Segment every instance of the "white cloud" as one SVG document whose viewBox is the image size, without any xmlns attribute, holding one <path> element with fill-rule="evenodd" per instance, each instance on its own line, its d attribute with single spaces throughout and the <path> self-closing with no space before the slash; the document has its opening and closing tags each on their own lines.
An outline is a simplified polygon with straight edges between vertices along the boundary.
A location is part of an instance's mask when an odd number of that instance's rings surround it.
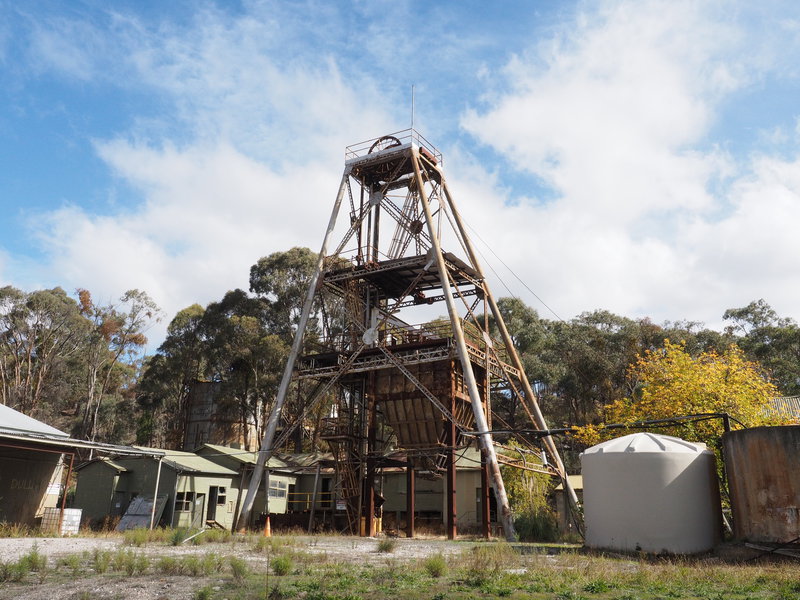
<svg viewBox="0 0 800 600">
<path fill-rule="evenodd" d="M 605 308 L 631 316 L 651 316 L 658 320 L 690 318 L 718 325 L 722 311 L 760 297 L 800 300 L 799 286 L 780 282 L 800 276 L 791 259 L 769 260 L 774 252 L 797 256 L 796 242 L 779 240 L 798 218 L 798 191 L 786 182 L 797 166 L 765 161 L 744 165 L 709 143 L 708 134 L 717 121 L 721 102 L 762 75 L 752 65 L 764 67 L 762 51 L 756 60 L 746 55 L 745 31 L 712 3 L 658 2 L 604 2 L 564 27 L 560 38 L 510 61 L 499 84 L 512 87 L 507 93 L 489 93 L 485 109 L 469 111 L 463 119 L 463 127 L 520 169 L 542 178 L 555 189 L 557 198 L 543 202 L 524 200 L 518 206 L 493 202 L 493 219 L 485 219 L 486 196 L 468 198 L 473 219 L 487 226 L 489 236 L 510 259 L 516 271 L 567 317 L 584 310 Z M 791 303 L 783 302 L 786 312 L 798 314 Z M 753 181 L 745 179 L 751 170 L 757 174 Z"/>
<path fill-rule="evenodd" d="M 278 174 L 229 147 L 154 150 L 116 141 L 100 147 L 101 156 L 147 199 L 143 204 L 115 216 L 94 216 L 72 206 L 53 212 L 40 224 L 39 235 L 51 258 L 50 268 L 59 273 L 62 280 L 100 293 L 102 297 L 118 295 L 129 287 L 146 290 L 171 318 L 178 310 L 195 302 L 204 303 L 219 299 L 228 289 L 248 287 L 249 267 L 262 256 L 298 245 L 319 246 L 338 183 L 338 174 L 332 165 L 314 163 L 297 165 Z"/>
<path fill-rule="evenodd" d="M 659 320 L 689 318 L 716 324 L 723 310 L 763 296 L 785 315 L 797 310 L 799 272 L 790 259 L 798 253 L 788 229 L 797 222 L 798 164 L 763 154 L 751 164 L 708 137 L 721 119 L 720 106 L 769 72 L 784 73 L 795 67 L 773 48 L 792 33 L 792 23 L 772 46 L 754 44 L 736 12 L 716 3 L 608 1 L 582 4 L 583 12 L 528 50 L 510 58 L 502 72 L 489 63 L 479 76 L 487 91 L 479 105 L 463 114 L 462 127 L 501 156 L 503 164 L 485 161 L 486 153 L 432 138 L 445 152 L 445 166 L 455 199 L 482 239 L 564 318 L 597 308 Z M 280 5 L 254 3 L 235 16 L 205 5 L 187 21 L 146 22 L 128 15 L 108 13 L 102 33 L 83 24 L 42 23 L 35 46 L 41 68 L 152 97 L 134 117 L 134 125 L 94 144 L 98 154 L 136 202 L 103 215 L 72 205 L 43 216 L 37 231 L 51 261 L 47 268 L 64 288 L 87 287 L 99 298 L 114 298 L 132 286 L 147 290 L 170 316 L 188 304 L 216 300 L 228 289 L 247 286 L 248 268 L 261 256 L 299 244 L 318 249 L 338 185 L 345 145 L 397 129 L 396 114 L 406 115 L 406 94 L 396 97 L 404 83 L 375 76 L 391 72 L 386 30 L 405 10 L 394 6 L 386 23 L 366 21 L 363 53 L 341 12 L 325 9 L 310 24 Z M 448 131 L 467 99 L 466 77 L 454 78 L 438 90 L 442 74 L 482 62 L 463 49 L 480 47 L 482 39 L 469 39 L 459 49 L 451 36 L 434 55 L 400 51 L 408 82 L 429 61 L 436 77 L 419 83 L 440 104 L 428 130 Z M 540 179 L 555 192 L 542 199 L 502 180 L 512 170 L 513 175 Z M 517 294 L 523 291 L 484 247 L 485 255 Z M 522 297 L 549 317 L 529 294 Z M 495 281 L 495 294 L 507 294 Z"/>
<path fill-rule="evenodd" d="M 340 178 L 345 145 L 389 128 L 382 103 L 366 81 L 345 82 L 334 60 L 324 57 L 316 64 L 266 51 L 274 24 L 249 18 L 229 19 L 219 13 L 202 12 L 189 30 L 170 29 L 148 30 L 139 22 L 119 20 L 116 32 L 128 52 L 114 51 L 126 55 L 122 85 L 142 85 L 161 94 L 164 113 L 144 119 L 115 139 L 94 141 L 98 154 L 117 177 L 118 185 L 140 201 L 116 209 L 112 214 L 98 215 L 73 204 L 37 217 L 36 234 L 50 261 L 48 268 L 66 288 L 86 287 L 102 298 L 114 298 L 131 287 L 146 290 L 166 312 L 168 321 L 183 306 L 217 300 L 229 289 L 248 286 L 249 267 L 261 256 L 297 245 L 319 248 Z M 77 77 L 92 71 L 93 67 L 77 68 L 78 58 L 59 63 L 45 51 L 53 66 Z M 152 334 L 155 340 L 161 337 L 166 322 Z"/>
</svg>

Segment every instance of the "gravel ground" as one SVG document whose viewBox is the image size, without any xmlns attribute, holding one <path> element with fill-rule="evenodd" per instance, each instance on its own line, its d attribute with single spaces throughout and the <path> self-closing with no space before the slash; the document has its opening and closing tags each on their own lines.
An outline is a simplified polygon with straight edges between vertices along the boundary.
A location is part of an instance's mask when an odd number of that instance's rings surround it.
<svg viewBox="0 0 800 600">
<path fill-rule="evenodd" d="M 62 569 L 60 576 L 48 575 L 41 584 L 0 584 L 0 600 L 24 599 L 33 600 L 140 600 L 191 600 L 196 590 L 206 585 L 215 586 L 223 584 L 220 578 L 150 575 L 125 577 L 118 574 L 72 578 Z M 253 552 L 251 544 L 213 544 L 172 546 L 156 544 L 135 548 L 123 545 L 120 538 L 88 537 L 68 537 L 64 538 L 0 538 L 0 562 L 15 561 L 36 547 L 39 553 L 48 558 L 48 564 L 52 567 L 60 557 L 92 551 L 96 549 L 115 551 L 121 548 L 130 548 L 154 558 L 165 556 L 201 555 L 212 552 L 225 556 L 236 556 L 246 559 L 253 570 L 267 572 L 267 555 Z M 453 542 L 437 539 L 397 539 L 395 548 L 390 554 L 378 552 L 379 539 L 341 536 L 298 536 L 290 541 L 294 550 L 323 555 L 329 562 L 370 563 L 382 564 L 389 560 L 399 562 L 409 561 L 439 553 L 449 556 L 461 553 L 473 546 L 474 542 L 464 541 Z"/>
</svg>

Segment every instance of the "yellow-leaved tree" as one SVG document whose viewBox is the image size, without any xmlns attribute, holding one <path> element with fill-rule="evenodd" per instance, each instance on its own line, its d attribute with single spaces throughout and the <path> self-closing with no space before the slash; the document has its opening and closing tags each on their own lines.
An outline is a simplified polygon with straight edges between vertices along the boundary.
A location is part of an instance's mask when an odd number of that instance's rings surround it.
<svg viewBox="0 0 800 600">
<path fill-rule="evenodd" d="M 605 424 L 620 423 L 632 425 L 636 430 L 643 429 L 634 425 L 639 422 L 710 413 L 728 413 L 733 428 L 781 423 L 779 417 L 771 416 L 766 409 L 770 400 L 778 396 L 778 391 L 757 363 L 747 360 L 739 347 L 733 344 L 721 354 L 711 351 L 704 352 L 695 358 L 688 353 L 683 343 L 675 343 L 665 340 L 664 347 L 657 350 L 648 350 L 629 368 L 629 376 L 636 392 L 633 397 L 617 400 L 605 408 Z M 679 425 L 664 427 L 660 432 L 696 442 L 704 442 L 712 449 L 717 449 L 724 429 L 722 419 L 683 421 Z M 576 428 L 575 436 L 578 440 L 589 445 L 625 434 L 623 430 L 590 426 Z"/>
</svg>

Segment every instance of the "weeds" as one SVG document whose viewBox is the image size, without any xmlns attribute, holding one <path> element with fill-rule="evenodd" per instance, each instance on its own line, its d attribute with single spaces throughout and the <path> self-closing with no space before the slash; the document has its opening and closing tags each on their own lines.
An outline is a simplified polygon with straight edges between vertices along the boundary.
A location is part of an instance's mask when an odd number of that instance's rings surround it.
<svg viewBox="0 0 800 600">
<path fill-rule="evenodd" d="M 0 538 L 14 538 L 29 537 L 35 533 L 33 529 L 27 525 L 4 522 L 0 522 Z"/>
<path fill-rule="evenodd" d="M 293 568 L 293 564 L 291 558 L 288 556 L 282 555 L 284 556 L 278 556 L 272 559 L 270 565 L 275 575 L 280 576 L 286 575 L 292 572 Z"/>
<path fill-rule="evenodd" d="M 800 580 L 792 567 L 781 564 L 728 565 L 713 561 L 615 559 L 564 552 L 558 555 L 520 554 L 506 543 L 478 543 L 451 560 L 442 551 L 420 559 L 407 561 L 393 554 L 372 555 L 372 561 L 352 562 L 353 557 L 338 558 L 333 551 L 328 561 L 294 548 L 298 539 L 262 538 L 238 538 L 248 546 L 240 548 L 273 553 L 250 564 L 240 557 L 188 548 L 187 553 L 178 555 L 164 547 L 163 556 L 151 559 L 129 544 L 114 551 L 98 550 L 47 560 L 35 545 L 13 562 L 0 563 L 0 590 L 4 585 L 28 587 L 45 578 L 58 582 L 71 578 L 95 578 L 98 584 L 109 579 L 146 574 L 152 578 L 183 576 L 198 578 L 214 577 L 215 583 L 190 593 L 195 598 L 267 599 L 344 600 L 351 598 L 402 598 L 409 600 L 456 598 L 546 598 L 550 600 L 646 600 L 691 598 L 744 600 L 748 598 L 794 600 L 800 597 Z M 165 546 L 175 530 L 160 531 Z M 25 597 L 24 591 L 12 590 L 9 597 Z"/>
<path fill-rule="evenodd" d="M 249 568 L 246 561 L 240 558 L 234 557 L 230 557 L 229 562 L 231 569 L 232 574 L 235 580 L 239 582 L 243 581 L 249 573 Z"/>
<path fill-rule="evenodd" d="M 46 570 L 47 564 L 47 558 L 38 551 L 38 546 L 35 542 L 30 551 L 19 559 L 19 565 L 29 571 L 37 572 Z"/>
<path fill-rule="evenodd" d="M 12 561 L 10 562 L 0 562 L 0 582 L 18 582 L 23 581 L 28 572 L 29 571 L 16 561 Z"/>
<path fill-rule="evenodd" d="M 199 589 L 194 593 L 193 598 L 195 600 L 211 600 L 213 597 L 213 590 L 210 586 L 206 586 Z"/>
<path fill-rule="evenodd" d="M 165 575 L 178 575 L 183 574 L 183 565 L 178 559 L 168 556 L 158 558 L 155 567 L 155 569 L 159 572 Z"/>
<path fill-rule="evenodd" d="M 124 531 L 123 536 L 123 544 L 131 546 L 140 547 L 146 544 L 149 540 L 150 535 L 150 530 L 143 528 L 137 528 Z"/>
<path fill-rule="evenodd" d="M 57 562 L 57 567 L 65 567 L 71 570 L 73 575 L 76 576 L 80 574 L 82 569 L 81 568 L 83 565 L 83 561 L 81 556 L 76 554 L 71 554 L 60 558 Z"/>
<path fill-rule="evenodd" d="M 390 553 L 394 551 L 397 545 L 397 541 L 393 538 L 385 538 L 380 540 L 377 547 L 377 551 L 381 553 Z"/>
<path fill-rule="evenodd" d="M 110 551 L 101 550 L 96 548 L 93 552 L 92 559 L 92 567 L 97 574 L 102 574 L 107 572 L 111 564 L 112 554 Z"/>
<path fill-rule="evenodd" d="M 476 545 L 464 558 L 462 570 L 466 584 L 473 587 L 481 587 L 495 579 L 504 571 L 513 567 L 520 558 L 509 544 L 502 543 L 494 543 L 483 545 Z"/>
<path fill-rule="evenodd" d="M 169 538 L 170 545 L 175 546 L 181 545 L 186 538 L 189 537 L 187 529 L 183 528 L 178 528 L 171 531 Z"/>
<path fill-rule="evenodd" d="M 430 577 L 439 578 L 445 574 L 447 570 L 447 564 L 443 555 L 440 553 L 426 558 L 423 562 L 423 567 L 425 571 Z"/>
<path fill-rule="evenodd" d="M 284 549 L 288 547 L 293 547 L 297 545 L 297 540 L 294 538 L 285 536 L 267 537 L 260 536 L 253 541 L 251 547 L 255 552 L 272 552 Z"/>
</svg>

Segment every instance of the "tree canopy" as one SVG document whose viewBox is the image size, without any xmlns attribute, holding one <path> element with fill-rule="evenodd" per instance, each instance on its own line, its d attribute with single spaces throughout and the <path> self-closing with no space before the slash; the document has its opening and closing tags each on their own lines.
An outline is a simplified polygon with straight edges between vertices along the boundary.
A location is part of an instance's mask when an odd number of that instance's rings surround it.
<svg viewBox="0 0 800 600">
<path fill-rule="evenodd" d="M 250 290 L 232 290 L 204 307 L 196 303 L 181 310 L 170 321 L 164 341 L 153 356 L 142 357 L 147 330 L 161 313 L 146 293 L 132 289 L 115 302 L 97 304 L 88 290 L 77 290 L 74 297 L 59 288 L 27 292 L 11 287 L 0 288 L 0 402 L 89 439 L 180 447 L 187 399 L 194 382 L 214 383 L 217 395 L 245 420 L 261 425 L 274 399 L 316 259 L 308 248 L 294 248 L 259 259 L 250 269 Z M 608 421 L 627 421 L 698 412 L 728 412 L 747 424 L 754 423 L 765 398 L 800 393 L 800 327 L 791 319 L 781 317 L 764 299 L 724 311 L 725 330 L 716 331 L 686 320 L 657 324 L 647 319 L 633 319 L 603 310 L 588 311 L 570 320 L 548 320 L 517 298 L 500 298 L 497 302 L 549 426 L 595 426 Z M 343 322 L 341 300 L 323 295 L 312 316 L 308 343 L 315 343 L 314 324 Z M 529 427 L 522 407 L 500 394 L 494 401 L 498 417 L 512 429 Z M 295 450 L 316 443 L 315 431 L 321 412 L 307 424 L 311 439 L 294 439 Z M 287 404 L 288 419 L 302 414 L 301 395 L 292 393 Z M 562 443 L 576 444 L 576 437 Z"/>
<path fill-rule="evenodd" d="M 674 417 L 697 415 L 728 414 L 736 426 L 751 427 L 775 422 L 767 410 L 769 402 L 778 395 L 778 390 L 769 380 L 760 366 L 747 358 L 739 347 L 733 343 L 721 353 L 711 350 L 705 351 L 694 357 L 689 354 L 684 343 L 675 343 L 665 339 L 663 348 L 645 351 L 628 370 L 633 393 L 609 404 L 604 408 L 605 423 L 634 425 L 643 421 L 668 420 Z M 684 439 L 706 443 L 716 448 L 723 431 L 723 420 L 714 418 L 682 422 L 665 430 Z M 590 425 L 578 429 L 577 435 L 584 443 L 589 444 L 620 435 L 619 430 L 601 429 Z"/>
</svg>

